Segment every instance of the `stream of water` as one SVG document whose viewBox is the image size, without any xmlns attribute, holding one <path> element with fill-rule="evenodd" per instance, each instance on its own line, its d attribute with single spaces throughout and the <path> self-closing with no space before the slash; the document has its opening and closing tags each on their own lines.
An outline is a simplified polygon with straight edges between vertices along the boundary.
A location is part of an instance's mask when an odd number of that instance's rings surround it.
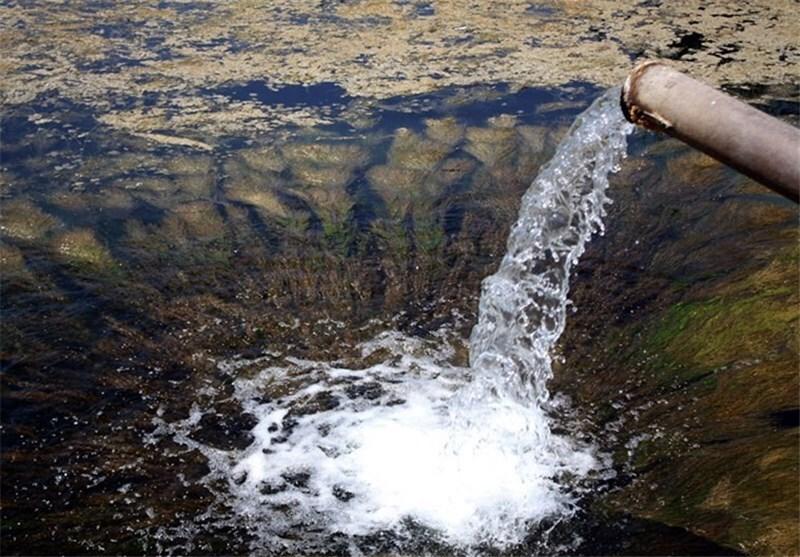
<svg viewBox="0 0 800 557">
<path fill-rule="evenodd" d="M 470 367 L 452 365 L 452 332 L 444 328 L 426 340 L 388 331 L 361 346 L 363 366 L 286 358 L 273 365 L 268 354 L 260 371 L 242 379 L 235 359 L 221 366 L 234 379 L 234 397 L 246 412 L 256 417 L 253 442 L 242 450 L 225 450 L 204 444 L 190 435 L 208 410 L 197 405 L 186 420 L 170 422 L 158 416 L 150 442 L 166 436 L 206 456 L 210 472 L 201 481 L 216 497 L 206 513 L 176 528 L 163 528 L 157 536 L 170 550 L 193 551 L 196 535 L 210 528 L 246 529 L 253 550 L 303 552 L 330 550 L 333 539 L 354 555 L 365 550 L 363 540 L 382 532 L 402 548 L 402 541 L 423 535 L 432 542 L 463 550 L 485 546 L 503 550 L 523 542 L 531 527 L 542 520 L 567 516 L 575 509 L 580 483 L 603 469 L 603 460 L 591 446 L 552 432 L 548 413 L 555 410 L 546 386 L 551 374 L 551 350 L 565 326 L 570 272 L 593 233 L 601 232 L 609 173 L 618 169 L 631 128 L 623 119 L 616 103 L 618 91 L 610 90 L 581 115 L 525 195 L 499 270 L 483 282 L 478 322 L 469 341 Z"/>
</svg>

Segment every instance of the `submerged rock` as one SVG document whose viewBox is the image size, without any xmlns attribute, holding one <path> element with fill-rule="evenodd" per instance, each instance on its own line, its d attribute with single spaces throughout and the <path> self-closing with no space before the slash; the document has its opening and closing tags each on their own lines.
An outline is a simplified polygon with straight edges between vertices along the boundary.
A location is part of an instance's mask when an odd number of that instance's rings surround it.
<svg viewBox="0 0 800 557">
<path fill-rule="evenodd" d="M 174 181 L 169 178 L 160 176 L 149 176 L 145 177 L 135 177 L 123 178 L 114 182 L 114 187 L 118 188 L 129 193 L 133 197 L 149 203 L 155 206 L 163 208 L 168 208 L 179 202 L 177 195 L 179 187 Z"/>
<path fill-rule="evenodd" d="M 388 165 L 378 165 L 369 169 L 366 176 L 371 186 L 384 200 L 391 208 L 403 210 L 412 199 L 424 196 L 429 179 L 429 173 L 423 170 L 405 168 Z"/>
<path fill-rule="evenodd" d="M 645 160 L 627 160 L 611 193 L 614 200 L 606 220 L 606 235 L 592 241 L 579 267 L 570 295 L 579 311 L 571 315 L 561 341 L 566 361 L 554 378 L 554 386 L 573 397 L 575 408 L 586 409 L 625 479 L 618 489 L 602 497 L 603 506 L 681 527 L 725 545 L 758 554 L 797 554 L 798 493 L 786 491 L 800 472 L 796 427 L 778 428 L 768 417 L 797 405 L 798 261 L 796 207 L 764 188 L 741 196 L 743 179 L 702 154 L 667 140 L 648 147 Z"/>
<path fill-rule="evenodd" d="M 214 160 L 208 156 L 180 156 L 167 160 L 164 168 L 171 176 L 177 187 L 177 191 L 182 194 L 198 197 L 206 197 L 210 195 L 215 182 L 214 169 Z"/>
<path fill-rule="evenodd" d="M 354 175 L 353 170 L 347 167 L 329 166 L 316 167 L 317 166 L 301 166 L 293 169 L 293 173 L 297 187 L 310 186 L 316 188 L 343 188 L 353 181 Z"/>
<path fill-rule="evenodd" d="M 15 179 L 14 175 L 7 171 L 0 169 L 0 195 L 6 195 L 10 193 L 12 189 Z"/>
<path fill-rule="evenodd" d="M 550 133 L 548 128 L 544 126 L 537 126 L 523 125 L 515 128 L 522 138 L 525 145 L 531 152 L 543 154 L 548 145 L 548 137 Z"/>
<path fill-rule="evenodd" d="M 322 220 L 327 231 L 332 226 L 337 227 L 343 222 L 354 203 L 354 199 L 348 194 L 346 188 L 354 180 L 356 170 L 368 162 L 370 155 L 366 145 L 358 143 L 330 143 L 320 142 L 308 143 L 304 142 L 287 144 L 283 148 L 283 153 L 288 162 L 293 180 L 292 187 L 293 193 L 307 202 Z"/>
<path fill-rule="evenodd" d="M 112 180 L 113 188 L 124 191 L 132 196 L 162 208 L 170 208 L 180 203 L 210 196 L 215 182 L 213 159 L 207 156 L 194 156 L 180 155 L 158 163 L 136 157 L 121 159 L 128 162 L 132 172 L 124 172 Z"/>
<path fill-rule="evenodd" d="M 370 168 L 366 176 L 372 188 L 383 198 L 391 212 L 396 216 L 403 214 L 412 203 L 430 205 L 441 194 L 445 187 L 463 177 L 467 164 L 456 162 L 456 158 L 447 163 L 442 163 L 454 147 L 443 142 L 401 127 L 396 133 L 388 151 L 387 163 Z M 441 137 L 449 136 L 449 140 L 455 142 L 460 141 L 460 132 L 453 121 L 427 121 L 428 131 Z"/>
<path fill-rule="evenodd" d="M 487 123 L 490 127 L 497 128 L 506 128 L 510 129 L 516 127 L 518 123 L 518 119 L 516 116 L 508 114 L 499 114 L 499 115 L 488 118 Z"/>
<path fill-rule="evenodd" d="M 171 158 L 169 158 L 160 164 L 170 175 L 198 175 L 205 176 L 213 173 L 214 161 L 210 156 L 202 156 L 181 155 Z"/>
<path fill-rule="evenodd" d="M 250 205 L 262 210 L 271 215 L 282 217 L 287 215 L 288 211 L 276 191 L 268 187 L 249 189 L 241 187 L 232 187 L 228 192 L 228 199 Z"/>
<path fill-rule="evenodd" d="M 693 149 L 687 149 L 684 155 L 669 159 L 667 163 L 667 172 L 675 179 L 681 183 L 689 186 L 698 187 L 708 187 L 720 181 L 726 171 L 726 167 L 721 163 L 707 155 Z"/>
<path fill-rule="evenodd" d="M 319 215 L 331 219 L 337 219 L 344 216 L 352 207 L 354 200 L 343 187 L 328 186 L 326 187 L 305 188 L 296 192 L 299 197 L 307 201 L 315 210 Z"/>
<path fill-rule="evenodd" d="M 96 179 L 106 179 L 114 177 L 120 177 L 134 173 L 153 173 L 158 172 L 164 162 L 160 157 L 145 151 L 130 152 L 118 153 L 113 155 L 105 154 L 91 156 L 86 158 L 80 168 L 80 173 L 85 176 L 89 176 Z"/>
<path fill-rule="evenodd" d="M 436 177 L 437 181 L 446 186 L 454 184 L 463 180 L 475 170 L 477 163 L 472 159 L 464 157 L 453 157 L 442 162 L 436 172 Z"/>
<path fill-rule="evenodd" d="M 83 192 L 57 192 L 47 197 L 48 203 L 67 211 L 75 213 L 88 212 L 105 209 L 129 211 L 136 206 L 136 200 L 129 192 L 116 188 L 104 188 L 96 192 L 91 193 Z"/>
<path fill-rule="evenodd" d="M 250 430 L 259 422 L 252 414 L 230 411 L 226 413 L 212 413 L 204 414 L 197 425 L 197 429 L 191 433 L 191 437 L 196 440 L 218 449 L 227 450 L 242 450 L 248 447 L 255 438 Z"/>
</svg>

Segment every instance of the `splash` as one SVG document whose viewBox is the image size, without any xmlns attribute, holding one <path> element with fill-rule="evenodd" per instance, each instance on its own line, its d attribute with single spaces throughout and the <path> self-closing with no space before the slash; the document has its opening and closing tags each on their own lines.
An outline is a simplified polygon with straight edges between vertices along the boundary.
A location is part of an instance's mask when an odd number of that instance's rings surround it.
<svg viewBox="0 0 800 557">
<path fill-rule="evenodd" d="M 397 332 L 386 332 L 361 347 L 362 361 L 378 362 L 358 370 L 339 362 L 312 362 L 277 356 L 252 377 L 236 379 L 234 397 L 246 412 L 256 417 L 252 444 L 243 450 L 222 450 L 197 441 L 192 434 L 206 411 L 198 407 L 185 421 L 170 423 L 159 418 L 151 440 L 166 436 L 206 457 L 210 471 L 202 482 L 217 499 L 204 515 L 176 528 L 159 531 L 160 549 L 188 553 L 198 550 L 192 540 L 211 529 L 245 531 L 252 551 L 294 553 L 333 551 L 354 554 L 388 551 L 385 546 L 374 546 L 375 533 L 392 533 L 393 549 L 421 548 L 420 541 L 468 551 L 480 547 L 509 548 L 522 544 L 532 527 L 544 519 L 568 515 L 576 506 L 575 485 L 604 466 L 591 447 L 552 432 L 547 412 L 555 408 L 546 386 L 552 374 L 550 351 L 564 328 L 570 272 L 593 233 L 601 231 L 609 172 L 617 171 L 631 127 L 624 121 L 615 102 L 619 93 L 611 90 L 583 113 L 523 198 L 519 219 L 510 233 L 508 249 L 497 272 L 483 282 L 478 321 L 470 338 L 470 368 L 453 365 L 453 333 L 445 328 L 429 339 L 412 338 Z M 222 370 L 237 378 L 237 362 L 227 362 Z M 176 549 L 176 538 L 186 541 Z"/>
</svg>

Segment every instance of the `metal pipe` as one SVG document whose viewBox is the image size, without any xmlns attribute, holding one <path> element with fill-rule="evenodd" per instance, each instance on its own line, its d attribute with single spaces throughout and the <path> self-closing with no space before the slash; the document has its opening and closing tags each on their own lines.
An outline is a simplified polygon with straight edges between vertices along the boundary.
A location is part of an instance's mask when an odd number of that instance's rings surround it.
<svg viewBox="0 0 800 557">
<path fill-rule="evenodd" d="M 633 69 L 626 80 L 621 97 L 622 110 L 629 121 L 649 129 L 668 133 L 796 202 L 800 199 L 800 130 L 707 85 L 693 79 L 662 63 L 650 61 L 640 64 Z"/>
</svg>

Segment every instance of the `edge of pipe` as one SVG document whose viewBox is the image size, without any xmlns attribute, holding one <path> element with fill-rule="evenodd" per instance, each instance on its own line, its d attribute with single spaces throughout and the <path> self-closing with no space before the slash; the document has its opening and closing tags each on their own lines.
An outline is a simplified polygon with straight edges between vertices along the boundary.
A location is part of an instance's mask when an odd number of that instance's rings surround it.
<svg viewBox="0 0 800 557">
<path fill-rule="evenodd" d="M 655 131 L 665 131 L 671 128 L 672 124 L 665 118 L 656 113 L 648 112 L 638 104 L 637 99 L 638 88 L 637 86 L 639 81 L 646 71 L 655 66 L 659 66 L 670 69 L 669 65 L 661 61 L 653 60 L 638 63 L 627 76 L 621 91 L 620 100 L 620 104 L 623 114 L 628 121 L 636 125 Z"/>
</svg>

